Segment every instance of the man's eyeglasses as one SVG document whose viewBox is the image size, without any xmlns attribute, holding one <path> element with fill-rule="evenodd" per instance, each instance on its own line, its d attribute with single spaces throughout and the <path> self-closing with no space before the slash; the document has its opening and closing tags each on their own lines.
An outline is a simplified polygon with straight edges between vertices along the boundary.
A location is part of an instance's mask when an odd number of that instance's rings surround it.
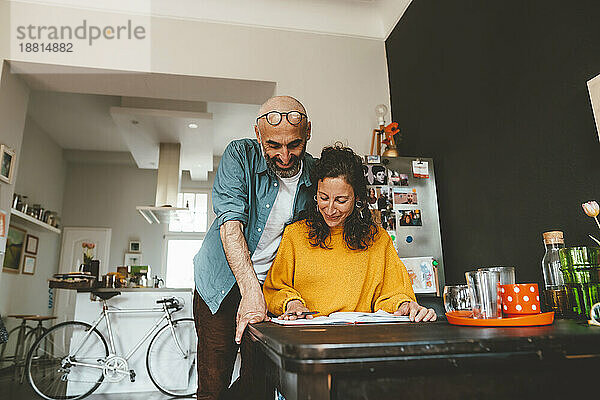
<svg viewBox="0 0 600 400">
<path fill-rule="evenodd" d="M 257 124 L 260 119 L 264 117 L 269 124 L 273 126 L 276 126 L 280 124 L 284 114 L 289 124 L 296 126 L 300 124 L 303 118 L 307 118 L 306 114 L 299 111 L 280 112 L 278 111 L 271 111 L 259 116 L 256 120 Z"/>
</svg>

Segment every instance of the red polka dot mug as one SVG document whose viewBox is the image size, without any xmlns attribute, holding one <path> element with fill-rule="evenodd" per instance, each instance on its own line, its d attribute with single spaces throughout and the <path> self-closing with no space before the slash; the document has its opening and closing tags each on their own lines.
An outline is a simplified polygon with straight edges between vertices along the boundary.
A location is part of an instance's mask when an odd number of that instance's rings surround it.
<svg viewBox="0 0 600 400">
<path fill-rule="evenodd" d="M 539 292 L 537 283 L 523 283 L 519 284 L 509 284 L 501 285 L 502 309 L 504 316 L 508 317 L 540 313 L 540 303 Z"/>
</svg>

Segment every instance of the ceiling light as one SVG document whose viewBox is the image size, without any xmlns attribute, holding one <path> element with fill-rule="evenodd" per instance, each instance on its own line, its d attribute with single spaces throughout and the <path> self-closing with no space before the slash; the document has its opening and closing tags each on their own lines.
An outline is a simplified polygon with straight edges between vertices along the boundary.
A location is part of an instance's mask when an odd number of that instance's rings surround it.
<svg viewBox="0 0 600 400">
<path fill-rule="evenodd" d="M 192 129 L 196 129 L 200 126 L 198 124 L 194 123 L 190 123 L 189 122 L 188 127 Z"/>
</svg>

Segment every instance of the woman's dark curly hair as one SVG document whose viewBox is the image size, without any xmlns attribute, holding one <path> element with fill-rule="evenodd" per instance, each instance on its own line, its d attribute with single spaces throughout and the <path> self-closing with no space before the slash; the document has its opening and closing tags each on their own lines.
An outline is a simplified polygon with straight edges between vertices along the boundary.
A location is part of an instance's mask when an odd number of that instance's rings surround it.
<svg viewBox="0 0 600 400">
<path fill-rule="evenodd" d="M 365 250 L 371 245 L 374 239 L 377 229 L 367 205 L 367 183 L 363 172 L 362 161 L 351 149 L 336 142 L 335 146 L 327 146 L 322 150 L 320 158 L 315 164 L 310 175 L 312 186 L 312 194 L 316 195 L 318 184 L 322 179 L 341 177 L 353 188 L 356 204 L 352 212 L 344 222 L 343 238 L 349 248 L 353 250 Z M 301 219 L 305 219 L 309 230 L 309 239 L 312 246 L 330 249 L 327 243 L 330 239 L 330 229 L 318 209 L 314 196 L 307 208 L 301 215 Z"/>
</svg>

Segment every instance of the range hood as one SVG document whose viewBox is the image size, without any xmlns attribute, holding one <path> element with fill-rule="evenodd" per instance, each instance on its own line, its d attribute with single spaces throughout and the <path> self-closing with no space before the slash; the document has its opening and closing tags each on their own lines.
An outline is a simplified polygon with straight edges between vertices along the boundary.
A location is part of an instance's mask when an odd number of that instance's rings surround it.
<svg viewBox="0 0 600 400">
<path fill-rule="evenodd" d="M 180 185 L 181 170 L 180 169 L 180 163 L 181 143 L 160 143 L 159 154 L 158 172 L 156 196 L 154 205 L 138 206 L 136 208 L 149 224 L 168 223 L 174 221 L 186 222 L 191 221 L 192 217 L 190 210 L 187 208 L 177 208 L 177 201 Z"/>
</svg>

